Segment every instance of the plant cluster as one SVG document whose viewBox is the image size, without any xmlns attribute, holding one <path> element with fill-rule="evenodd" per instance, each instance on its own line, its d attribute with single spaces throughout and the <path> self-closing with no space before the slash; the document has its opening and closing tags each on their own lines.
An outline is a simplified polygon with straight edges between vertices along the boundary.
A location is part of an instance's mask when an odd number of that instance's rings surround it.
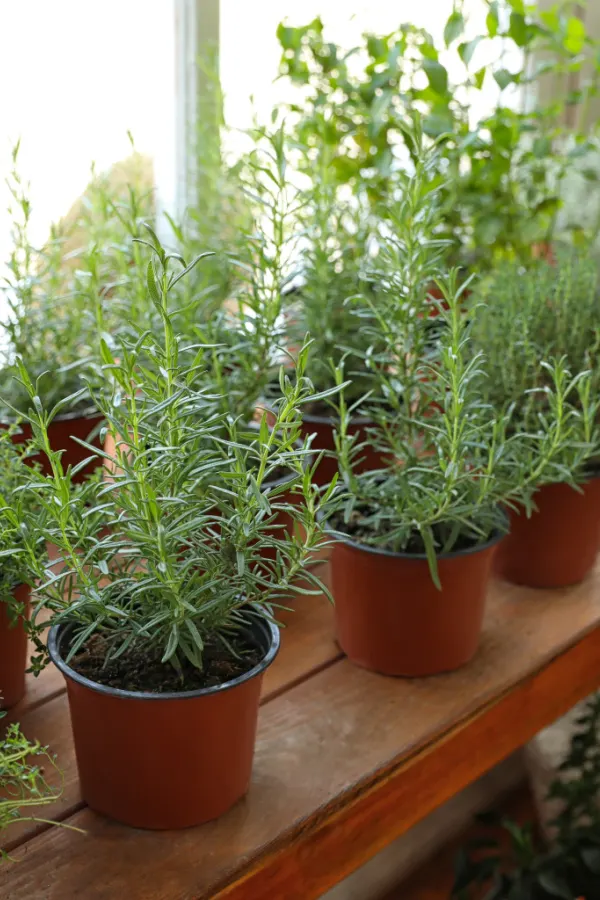
<svg viewBox="0 0 600 900">
<path fill-rule="evenodd" d="M 335 529 L 364 543 L 394 551 L 426 554 L 434 582 L 439 586 L 437 555 L 483 544 L 506 526 L 503 506 L 517 501 L 529 508 L 534 490 L 542 480 L 564 480 L 563 459 L 579 441 L 579 417 L 592 418 L 596 408 L 589 371 L 578 371 L 572 377 L 563 358 L 536 361 L 547 374 L 543 407 L 527 432 L 513 421 L 514 405 L 497 411 L 485 400 L 486 360 L 482 350 L 474 350 L 472 336 L 479 308 L 475 305 L 466 316 L 463 301 L 469 284 L 458 285 L 458 271 L 437 282 L 443 300 L 433 301 L 430 284 L 443 261 L 444 244 L 436 236 L 439 207 L 432 173 L 436 168 L 435 152 L 426 151 L 406 180 L 391 236 L 386 238 L 381 281 L 384 286 L 377 305 L 360 296 L 355 299 L 355 310 L 383 349 L 369 356 L 375 385 L 366 405 L 375 424 L 366 441 L 380 453 L 381 467 L 367 472 L 357 469 L 366 444 L 350 431 L 352 409 L 340 391 L 340 426 L 336 441 L 346 495 L 333 519 Z M 443 325 L 435 347 L 425 356 L 426 324 L 433 307 Z"/>
<path fill-rule="evenodd" d="M 472 28 L 461 3 L 455 3 L 444 28 L 444 44 L 439 47 L 428 32 L 408 23 L 385 35 L 366 34 L 361 45 L 347 50 L 325 39 L 319 17 L 301 28 L 280 24 L 277 34 L 282 48 L 280 73 L 299 89 L 299 101 L 290 105 L 296 120 L 296 138 L 305 150 L 306 169 L 309 173 L 323 141 L 328 145 L 332 159 L 331 170 L 339 185 L 349 185 L 355 194 L 363 193 L 376 205 L 386 198 L 398 170 L 415 151 L 405 139 L 406 127 L 417 113 L 422 116 L 424 132 L 432 139 L 442 138 L 444 151 L 438 176 L 442 192 L 443 223 L 447 236 L 459 241 L 457 260 L 488 267 L 503 257 L 531 260 L 532 249 L 552 239 L 561 205 L 561 186 L 566 172 L 596 144 L 595 136 L 589 136 L 588 101 L 596 95 L 599 75 L 597 48 L 578 14 L 577 3 L 565 2 L 545 11 L 521 0 L 487 0 L 488 12 L 483 31 Z M 478 97 L 492 79 L 500 95 L 493 113 L 475 118 Z M 560 121 L 565 104 L 582 110 L 580 121 L 570 129 Z M 538 86 L 551 81 L 551 101 L 531 97 Z M 524 91 L 519 109 L 515 102 L 515 87 Z"/>
<path fill-rule="evenodd" d="M 598 413 L 600 398 L 600 377 L 599 354 L 600 342 L 598 274 L 597 263 L 590 251 L 558 248 L 552 261 L 540 260 L 525 270 L 519 265 L 507 265 L 502 271 L 485 280 L 474 294 L 474 303 L 477 307 L 473 329 L 473 346 L 485 354 L 486 381 L 482 387 L 484 399 L 501 415 L 511 407 L 514 426 L 526 430 L 537 428 L 541 416 L 545 418 L 556 412 L 549 407 L 546 392 L 552 374 L 547 365 L 540 365 L 540 360 L 561 359 L 568 370 L 575 373 L 587 373 L 585 378 L 572 383 L 567 394 L 574 408 L 571 418 L 573 431 L 572 440 L 565 450 L 563 479 L 569 480 L 569 474 L 582 474 L 599 450 Z"/>
</svg>

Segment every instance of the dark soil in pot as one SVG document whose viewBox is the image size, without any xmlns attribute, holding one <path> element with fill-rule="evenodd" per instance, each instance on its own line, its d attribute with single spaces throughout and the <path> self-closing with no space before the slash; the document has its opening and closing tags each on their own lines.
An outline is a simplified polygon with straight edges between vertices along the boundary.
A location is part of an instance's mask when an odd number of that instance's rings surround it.
<svg viewBox="0 0 600 900">
<path fill-rule="evenodd" d="M 220 685 L 241 676 L 259 664 L 262 658 L 260 650 L 247 636 L 233 633 L 229 638 L 229 644 L 236 655 L 232 655 L 219 640 L 207 641 L 203 652 L 204 667 L 201 672 L 186 660 L 182 661 L 181 672 L 161 662 L 161 652 L 143 645 L 128 654 L 106 662 L 107 640 L 100 635 L 93 635 L 80 651 L 70 660 L 70 666 L 80 675 L 98 684 L 126 691 L 161 693 L 172 693 L 197 690 Z"/>
<path fill-rule="evenodd" d="M 65 470 L 69 465 L 74 466 L 90 456 L 91 452 L 72 439 L 74 437 L 87 441 L 100 449 L 101 446 L 97 432 L 104 419 L 92 406 L 54 418 L 48 429 L 50 444 L 54 451 L 64 451 L 62 455 L 62 463 Z M 31 439 L 32 433 L 30 424 L 23 421 L 20 425 L 21 433 L 13 435 L 13 443 L 23 443 Z M 74 477 L 74 481 L 79 483 L 97 467 L 102 464 L 98 459 L 92 462 Z M 32 458 L 41 464 L 43 474 L 51 474 L 50 464 L 45 454 L 41 453 Z M 7 422 L 0 423 L 0 427 L 7 427 Z"/>
<path fill-rule="evenodd" d="M 514 583 L 536 588 L 553 588 L 566 587 L 583 581 L 593 567 L 600 548 L 600 473 L 596 474 L 581 486 L 581 493 L 564 482 L 542 486 L 533 497 L 537 508 L 528 519 L 524 510 L 519 514 L 511 510 L 509 514 L 511 523 L 510 532 L 500 544 L 495 563 L 496 574 Z"/>
<path fill-rule="evenodd" d="M 27 665 L 27 652 L 28 640 L 22 618 L 11 619 L 6 603 L 0 600 L 0 709 L 7 709 L 18 703 L 25 694 L 25 672 Z M 15 598 L 23 607 L 25 616 L 29 614 L 30 588 L 26 585 L 19 585 L 14 591 Z"/>
<path fill-rule="evenodd" d="M 438 569 L 442 590 L 438 590 L 432 580 L 426 556 L 421 552 L 394 552 L 372 548 L 346 537 L 335 540 L 331 557 L 331 584 L 335 605 L 336 632 L 340 645 L 351 661 L 370 670 L 389 675 L 416 677 L 436 674 L 457 669 L 471 660 L 478 647 L 482 626 L 486 595 L 494 553 L 501 536 L 499 532 L 483 544 L 468 546 L 456 551 L 438 556 Z"/>
<path fill-rule="evenodd" d="M 132 692 L 98 684 L 75 671 L 65 660 L 72 630 L 72 626 L 56 626 L 51 629 L 48 646 L 51 658 L 66 677 L 74 741 L 83 798 L 92 809 L 130 826 L 153 829 L 176 829 L 199 824 L 222 815 L 245 794 L 250 781 L 262 677 L 279 649 L 279 633 L 276 626 L 250 613 L 240 637 L 259 654 L 260 662 L 236 677 L 212 686 L 184 692 Z"/>
</svg>

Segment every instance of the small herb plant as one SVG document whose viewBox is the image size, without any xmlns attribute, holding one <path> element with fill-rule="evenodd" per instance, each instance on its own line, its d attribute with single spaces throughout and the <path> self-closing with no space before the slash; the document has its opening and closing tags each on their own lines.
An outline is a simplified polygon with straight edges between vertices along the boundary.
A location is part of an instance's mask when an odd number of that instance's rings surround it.
<svg viewBox="0 0 600 900">
<path fill-rule="evenodd" d="M 197 276 L 191 287 L 182 282 L 183 301 L 174 320 L 189 337 L 191 344 L 204 346 L 203 366 L 210 374 L 223 405 L 223 411 L 249 422 L 253 419 L 257 404 L 264 401 L 267 390 L 277 378 L 278 367 L 284 359 L 283 296 L 287 280 L 292 278 L 296 235 L 294 231 L 299 200 L 288 181 L 288 147 L 284 127 L 271 130 L 259 129 L 252 133 L 252 148 L 240 165 L 239 184 L 246 206 L 245 229 L 225 255 L 229 273 L 226 277 L 227 287 L 210 285 L 196 290 L 203 277 Z M 207 260 L 210 272 L 223 256 L 224 250 L 217 245 L 218 254 Z"/>
<path fill-rule="evenodd" d="M 54 802 L 60 797 L 61 791 L 50 786 L 44 770 L 48 767 L 56 769 L 55 761 L 46 748 L 25 738 L 17 724 L 10 724 L 6 729 L 0 741 L 0 787 L 2 794 L 0 801 L 0 831 L 15 823 L 25 821 L 48 822 L 32 813 L 36 807 Z M 2 851 L 0 859 L 7 859 L 8 855 Z"/>
<path fill-rule="evenodd" d="M 281 395 L 273 405 L 273 428 L 264 415 L 256 434 L 248 440 L 246 422 L 226 414 L 223 396 L 215 392 L 210 372 L 203 381 L 202 367 L 207 349 L 200 345 L 194 358 L 173 326 L 168 300 L 180 280 L 188 275 L 200 260 L 186 264 L 182 258 L 166 253 L 152 231 L 148 229 L 147 291 L 163 325 L 162 337 L 141 328 L 135 342 L 122 337 L 117 356 L 102 342 L 104 390 L 93 395 L 116 449 L 111 454 L 90 448 L 90 453 L 103 458 L 111 474 L 105 481 L 91 480 L 72 490 L 72 471 L 66 472 L 48 440 L 49 415 L 38 398 L 24 365 L 20 365 L 22 384 L 30 394 L 34 444 L 48 454 L 53 473 L 46 478 L 27 469 L 24 492 L 36 498 L 43 508 L 41 536 L 58 547 L 64 564 L 59 572 L 44 566 L 35 551 L 35 538 L 40 535 L 39 520 L 26 516 L 23 537 L 28 563 L 39 582 L 39 603 L 32 616 L 36 635 L 43 626 L 37 619 L 43 607 L 51 611 L 51 621 L 74 625 L 67 659 L 80 658 L 90 646 L 101 647 L 102 671 L 141 659 L 142 684 L 147 661 L 175 682 L 176 688 L 202 686 L 203 671 L 218 648 L 236 659 L 242 652 L 236 638 L 250 611 L 270 619 L 292 591 L 311 592 L 321 588 L 317 578 L 303 567 L 322 536 L 315 517 L 324 498 L 312 486 L 308 447 L 298 443 L 301 406 L 311 398 L 311 387 L 304 375 L 309 346 L 300 351 L 296 372 L 280 372 Z M 277 523 L 283 512 L 297 524 L 293 535 Z M 271 480 L 283 468 L 288 477 L 284 482 Z M 155 689 L 166 690 L 161 677 Z M 301 573 L 303 588 L 295 584 Z"/>
<path fill-rule="evenodd" d="M 302 343 L 304 334 L 309 333 L 313 339 L 308 372 L 318 391 L 333 387 L 332 359 L 338 361 L 342 347 L 353 350 L 353 359 L 358 363 L 360 350 L 366 351 L 368 344 L 363 338 L 361 326 L 348 301 L 359 292 L 376 293 L 376 286 L 368 277 L 372 221 L 367 210 L 361 207 L 360 200 L 354 197 L 344 200 L 340 197 L 331 173 L 331 153 L 324 142 L 316 159 L 315 178 L 304 193 L 299 218 L 299 232 L 304 236 L 298 263 L 299 283 L 288 309 L 288 334 L 292 347 Z M 352 396 L 358 398 L 368 390 L 368 374 L 357 370 L 352 372 Z"/>
<path fill-rule="evenodd" d="M 474 295 L 474 303 L 478 305 L 472 334 L 475 350 L 484 353 L 486 377 L 483 387 L 485 400 L 500 414 L 511 408 L 513 427 L 525 430 L 537 428 L 540 418 L 551 415 L 545 391 L 553 376 L 547 366 L 540 366 L 540 360 L 562 359 L 566 368 L 573 373 L 587 374 L 570 396 L 572 439 L 563 449 L 561 480 L 570 480 L 583 474 L 587 464 L 594 463 L 600 448 L 598 417 L 600 401 L 600 298 L 596 260 L 588 250 L 558 248 L 553 261 L 540 260 L 526 270 L 516 265 L 507 265 L 484 281 Z M 558 475 L 555 466 L 551 477 Z"/>
<path fill-rule="evenodd" d="M 29 197 L 28 185 L 24 183 L 18 170 L 19 144 L 13 150 L 13 170 L 7 181 L 11 197 L 9 212 L 12 217 L 12 248 L 8 264 L 9 274 L 4 285 L 4 291 L 8 301 L 9 315 L 3 324 L 5 340 L 3 367 L 0 371 L 0 391 L 18 411 L 26 411 L 28 396 L 14 377 L 14 363 L 17 356 L 27 360 L 33 378 L 39 379 L 39 390 L 48 406 L 76 393 L 82 387 L 82 369 L 89 360 L 89 334 L 84 306 L 78 302 L 72 281 L 64 281 L 64 235 L 55 227 L 45 247 L 36 250 L 31 243 L 29 233 L 32 207 Z M 80 394 L 78 404 L 85 407 L 86 399 Z"/>
<path fill-rule="evenodd" d="M 442 264 L 443 245 L 436 236 L 436 189 L 431 174 L 437 164 L 426 151 L 407 183 L 395 220 L 396 230 L 389 239 L 382 302 L 377 306 L 358 296 L 355 310 L 365 321 L 373 342 L 379 340 L 383 349 L 373 355 L 374 388 L 366 403 L 375 424 L 368 439 L 382 458 L 381 468 L 360 473 L 356 468 L 365 444 L 349 431 L 351 409 L 340 392 L 340 426 L 336 441 L 340 467 L 347 493 L 332 521 L 334 529 L 364 544 L 399 552 L 426 554 L 434 582 L 440 587 L 436 555 L 478 546 L 506 527 L 502 505 L 518 501 L 529 507 L 533 491 L 544 477 L 556 477 L 561 455 L 577 440 L 578 405 L 589 402 L 590 375 L 584 371 L 571 378 L 564 360 L 544 364 L 550 381 L 544 396 L 549 408 L 537 416 L 536 427 L 528 432 L 512 429 L 510 408 L 500 414 L 484 401 L 485 357 L 473 351 L 471 334 L 474 326 L 464 314 L 464 295 L 469 283 L 458 286 L 458 271 L 437 282 L 444 300 L 432 301 L 429 281 Z M 426 342 L 427 314 L 434 302 L 443 326 L 436 345 L 425 358 L 421 355 Z"/>
<path fill-rule="evenodd" d="M 600 737 L 600 698 L 597 694 L 588 703 L 578 721 L 567 756 L 560 767 L 560 774 L 550 787 L 548 798 L 562 801 L 562 809 L 553 824 L 557 836 L 550 847 L 540 846 L 530 825 L 520 826 L 509 819 L 501 822 L 510 840 L 509 854 L 504 854 L 495 841 L 479 840 L 476 855 L 471 855 L 471 847 L 462 852 L 456 860 L 456 877 L 452 897 L 456 900 L 543 900 L 591 898 L 598 896 L 600 885 L 600 763 L 598 748 Z"/>
</svg>

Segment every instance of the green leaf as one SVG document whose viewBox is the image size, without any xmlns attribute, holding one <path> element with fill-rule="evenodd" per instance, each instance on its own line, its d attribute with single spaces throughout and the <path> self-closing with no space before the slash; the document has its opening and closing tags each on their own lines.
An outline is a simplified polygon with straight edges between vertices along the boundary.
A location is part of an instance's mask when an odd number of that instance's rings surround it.
<svg viewBox="0 0 600 900">
<path fill-rule="evenodd" d="M 498 4 L 495 0 L 490 5 L 490 9 L 486 18 L 486 25 L 489 37 L 494 37 L 497 35 L 499 26 Z"/>
<path fill-rule="evenodd" d="M 108 365 L 114 365 L 115 361 L 113 355 L 108 346 L 104 338 L 101 338 L 100 343 L 100 349 L 103 362 Z"/>
<path fill-rule="evenodd" d="M 596 847 L 587 847 L 582 849 L 581 856 L 588 869 L 595 874 L 600 874 L 600 849 Z"/>
<path fill-rule="evenodd" d="M 161 296 L 158 289 L 155 276 L 153 260 L 149 260 L 147 268 L 147 283 L 150 296 L 154 304 L 161 313 L 162 311 L 162 307 Z"/>
<path fill-rule="evenodd" d="M 442 590 L 437 563 L 437 559 L 432 531 L 428 525 L 419 529 L 424 543 L 432 581 L 438 590 Z"/>
<path fill-rule="evenodd" d="M 444 40 L 447 47 L 461 36 L 464 30 L 465 21 L 461 12 L 455 10 L 449 17 L 444 28 Z"/>
<path fill-rule="evenodd" d="M 481 90 L 485 77 L 487 70 L 487 66 L 483 66 L 479 71 L 474 74 L 474 83 L 478 90 Z"/>
<path fill-rule="evenodd" d="M 573 900 L 573 893 L 565 882 L 559 877 L 549 872 L 547 873 L 541 873 L 538 879 L 539 885 L 548 893 L 552 896 L 562 898 L 565 900 Z"/>
<path fill-rule="evenodd" d="M 424 118 L 423 123 L 423 130 L 426 135 L 430 137 L 438 137 L 443 134 L 453 132 L 454 128 L 454 123 L 451 112 L 445 113 L 432 113 Z"/>
<path fill-rule="evenodd" d="M 433 60 L 424 60 L 423 67 L 428 79 L 431 88 L 439 95 L 443 95 L 447 92 L 448 82 L 448 76 L 445 67 L 437 61 Z"/>
<path fill-rule="evenodd" d="M 500 89 L 503 90 L 509 85 L 513 83 L 517 83 L 519 78 L 519 74 L 514 74 L 504 68 L 494 71 L 493 76 Z"/>
<path fill-rule="evenodd" d="M 510 18 L 509 35 L 519 47 L 524 47 L 529 43 L 530 37 L 525 18 L 523 14 L 516 12 L 512 12 Z"/>
<path fill-rule="evenodd" d="M 460 44 L 458 50 L 460 56 L 465 65 L 468 66 L 479 44 L 483 39 L 480 35 L 471 40 Z"/>
<path fill-rule="evenodd" d="M 565 49 L 574 55 L 579 54 L 582 50 L 585 44 L 586 38 L 586 31 L 584 23 L 577 17 L 573 16 L 568 19 L 566 32 L 566 36 L 564 42 Z"/>
</svg>

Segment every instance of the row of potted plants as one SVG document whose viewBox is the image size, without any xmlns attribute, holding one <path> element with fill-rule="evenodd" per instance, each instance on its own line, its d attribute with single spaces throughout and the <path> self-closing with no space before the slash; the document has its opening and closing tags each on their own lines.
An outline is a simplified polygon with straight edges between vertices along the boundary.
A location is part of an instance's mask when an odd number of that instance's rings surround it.
<svg viewBox="0 0 600 900">
<path fill-rule="evenodd" d="M 331 560 L 338 640 L 351 659 L 376 671 L 398 675 L 426 675 L 453 669 L 471 659 L 478 645 L 487 586 L 493 568 L 507 578 L 532 586 L 562 587 L 584 578 L 600 550 L 600 512 L 593 466 L 599 447 L 596 343 L 598 294 L 592 261 L 567 259 L 529 271 L 516 270 L 512 279 L 472 292 L 456 270 L 437 282 L 443 299 L 432 300 L 431 283 L 443 262 L 443 247 L 435 236 L 439 211 L 433 155 L 424 153 L 391 210 L 396 226 L 379 258 L 377 299 L 366 292 L 353 298 L 353 306 L 373 349 L 359 359 L 373 383 L 362 407 L 370 420 L 365 441 L 352 428 L 352 405 L 346 403 L 342 366 L 336 371 L 340 390 L 337 448 L 340 470 L 339 505 L 328 522 L 336 537 Z M 427 351 L 427 316 L 431 302 L 436 303 L 440 330 L 435 346 Z M 578 333 L 570 341 L 565 331 L 575 326 Z M 530 308 L 521 298 L 531 291 Z M 561 501 L 557 509 L 551 501 L 557 493 Z M 364 466 L 367 445 L 372 456 Z"/>
<path fill-rule="evenodd" d="M 130 825 L 159 828 L 181 827 L 218 816 L 245 792 L 250 776 L 261 676 L 278 649 L 277 609 L 295 592 L 324 589 L 307 565 L 326 532 L 333 541 L 332 574 L 338 640 L 352 661 L 391 675 L 425 675 L 466 664 L 477 647 L 494 550 L 508 526 L 506 509 L 531 508 L 541 484 L 575 479 L 597 452 L 596 403 L 591 369 L 570 373 L 565 358 L 543 359 L 535 342 L 527 355 L 545 375 L 544 381 L 494 405 L 488 395 L 493 373 L 480 346 L 489 306 L 465 300 L 470 286 L 456 270 L 443 277 L 445 243 L 435 236 L 438 212 L 433 153 L 423 152 L 392 205 L 396 226 L 377 261 L 378 298 L 368 290 L 353 297 L 351 308 L 369 342 L 366 353 L 343 347 L 344 360 L 332 369 L 333 387 L 317 394 L 306 374 L 311 342 L 297 348 L 292 365 L 279 367 L 279 391 L 252 427 L 248 404 L 233 412 L 227 387 L 245 354 L 241 344 L 190 344 L 176 329 L 172 305 L 178 286 L 203 260 L 186 261 L 164 250 L 150 227 L 142 244 L 148 297 L 163 327 L 161 332 L 133 319 L 118 337 L 118 354 L 99 336 L 102 363 L 85 387 L 102 418 L 103 449 L 78 438 L 85 457 L 70 467 L 50 441 L 50 426 L 63 405 L 46 410 L 23 361 L 17 360 L 20 389 L 28 394 L 31 441 L 24 453 L 7 430 L 1 439 L 8 474 L 2 511 L 4 559 L 10 560 L 5 597 L 17 582 L 36 585 L 36 601 L 28 622 L 18 595 L 10 603 L 22 649 L 24 624 L 38 646 L 33 668 L 39 670 L 49 656 L 66 676 L 83 795 L 92 807 Z M 301 437 L 303 407 L 326 400 L 336 401 L 339 425 L 335 437 L 342 478 L 323 490 L 312 483 L 319 461 L 311 452 L 311 436 Z M 351 427 L 355 385 L 343 373 L 359 366 L 370 391 L 359 401 L 368 418 L 366 437 Z M 428 314 L 433 302 L 441 324 L 436 342 L 430 342 Z M 178 762 L 159 786 L 154 774 L 167 757 Z M 535 397 L 525 429 L 514 411 Z M 77 484 L 78 475 L 92 463 L 105 472 Z M 270 302 L 276 291 L 266 278 L 258 295 Z M 437 275 L 442 300 L 432 301 L 430 286 Z M 26 455 L 29 450 L 46 461 L 44 467 Z M 365 465 L 366 442 L 374 457 Z"/>
<path fill-rule="evenodd" d="M 58 227 L 42 250 L 32 248 L 27 232 L 32 207 L 16 167 L 11 178 L 16 228 L 9 289 L 8 359 L 0 380 L 6 430 L 1 434 L 3 614 L 12 622 L 0 660 L 0 691 L 10 706 L 23 694 L 28 635 L 35 641 L 34 672 L 51 659 L 66 675 L 82 793 L 92 807 L 127 824 L 157 828 L 182 827 L 220 815 L 245 792 L 250 776 L 261 676 L 278 651 L 278 611 L 295 593 L 324 590 L 309 565 L 324 542 L 330 542 L 337 639 L 352 661 L 385 674 L 415 676 L 445 671 L 467 663 L 477 649 L 491 572 L 531 586 L 564 586 L 586 577 L 600 544 L 600 504 L 595 503 L 598 444 L 597 290 L 594 258 L 588 250 L 560 250 L 542 198 L 534 210 L 539 227 L 527 246 L 520 229 L 534 201 L 510 180 L 512 238 L 483 247 L 486 277 L 478 279 L 466 247 L 479 239 L 466 231 L 453 241 L 460 190 L 470 217 L 478 190 L 467 191 L 459 162 L 472 146 L 472 179 L 493 146 L 476 144 L 462 110 L 452 138 L 432 139 L 430 116 L 454 110 L 446 82 L 441 100 L 408 91 L 408 110 L 386 107 L 385 147 L 375 146 L 378 177 L 360 167 L 345 178 L 347 119 L 332 122 L 319 108 L 290 135 L 284 126 L 254 132 L 251 150 L 233 173 L 216 154 L 201 171 L 211 204 L 206 220 L 198 209 L 189 230 L 170 220 L 176 252 L 166 252 L 152 228 L 141 225 L 148 204 L 132 187 L 118 200 L 97 182 L 73 233 Z M 369 87 L 398 60 L 403 43 L 422 52 L 434 95 L 444 81 L 429 38 L 412 31 L 380 45 L 370 42 Z M 289 39 L 298 65 L 313 38 L 322 62 L 321 34 L 317 26 Z M 406 166 L 384 165 L 396 125 L 410 154 Z M 511 137 L 510 174 L 517 176 L 522 149 Z M 297 186 L 298 159 L 308 161 L 313 178 Z M 493 134 L 505 134 L 508 110 L 498 109 Z M 534 245 L 553 237 L 552 253 L 539 254 Z M 432 105 L 425 119 L 416 114 L 417 100 Z M 567 538 L 577 534 L 578 561 Z M 447 43 L 457 42 L 457 18 Z M 348 83 L 348 97 L 365 98 Z M 528 179 L 536 166 L 526 154 Z M 29 588 L 36 597 L 28 616 Z M 156 770 L 170 773 L 159 785 Z M 547 176 L 552 153 L 542 159 Z"/>
</svg>

